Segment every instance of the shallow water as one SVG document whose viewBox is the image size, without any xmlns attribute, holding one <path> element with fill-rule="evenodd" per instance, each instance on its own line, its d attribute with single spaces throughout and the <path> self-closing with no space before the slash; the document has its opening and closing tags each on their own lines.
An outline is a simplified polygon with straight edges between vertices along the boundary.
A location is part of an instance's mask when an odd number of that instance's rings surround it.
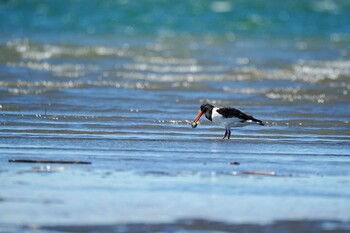
<svg viewBox="0 0 350 233">
<path fill-rule="evenodd" d="M 9 232 L 92 231 L 101 229 L 107 232 L 148 232 L 157 231 L 180 232 L 189 231 L 228 232 L 232 229 L 281 231 L 280 225 L 284 226 L 285 232 L 293 232 L 306 226 L 314 232 L 331 230 L 344 232 L 349 229 L 350 135 L 349 110 L 350 74 L 349 49 L 350 40 L 348 15 L 350 8 L 348 1 L 275 1 L 272 5 L 263 1 L 167 2 L 155 5 L 141 0 L 137 4 L 126 1 L 87 4 L 77 1 L 64 8 L 55 1 L 49 3 L 18 1 L 5 1 L 0 3 L 1 17 L 7 20 L 0 20 L 0 184 L 0 230 Z M 264 121 L 265 125 L 233 129 L 231 140 L 221 140 L 225 130 L 203 119 L 195 130 L 189 125 L 197 114 L 200 104 L 205 102 L 216 105 L 236 107 Z M 9 163 L 8 159 L 41 159 L 90 161 L 92 165 L 73 165 Z M 266 171 L 266 175 L 242 174 L 247 171 Z"/>
</svg>

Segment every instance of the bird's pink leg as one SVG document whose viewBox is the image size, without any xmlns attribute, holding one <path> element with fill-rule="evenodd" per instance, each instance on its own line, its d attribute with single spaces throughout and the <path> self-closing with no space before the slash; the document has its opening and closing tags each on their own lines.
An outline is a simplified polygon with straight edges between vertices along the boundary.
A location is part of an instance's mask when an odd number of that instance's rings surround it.
<svg viewBox="0 0 350 233">
<path fill-rule="evenodd" d="M 230 139 L 231 134 L 231 130 L 232 129 L 228 128 L 228 132 L 227 139 Z"/>
<path fill-rule="evenodd" d="M 222 139 L 225 139 L 228 134 L 228 130 L 227 127 L 224 135 Z"/>
</svg>

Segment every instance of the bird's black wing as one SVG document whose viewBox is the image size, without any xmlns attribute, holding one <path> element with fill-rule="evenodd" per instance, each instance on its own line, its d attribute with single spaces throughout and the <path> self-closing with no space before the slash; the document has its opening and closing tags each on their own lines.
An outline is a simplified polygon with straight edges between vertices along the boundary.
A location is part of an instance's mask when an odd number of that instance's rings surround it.
<svg viewBox="0 0 350 233">
<path fill-rule="evenodd" d="M 242 112 L 240 110 L 233 108 L 223 107 L 225 108 L 220 108 L 216 111 L 220 114 L 224 116 L 223 117 L 227 118 L 231 118 L 235 117 L 241 119 L 243 122 L 248 121 L 252 121 L 256 122 L 260 124 L 263 124 L 262 121 L 261 121 L 257 119 L 252 116 Z"/>
</svg>

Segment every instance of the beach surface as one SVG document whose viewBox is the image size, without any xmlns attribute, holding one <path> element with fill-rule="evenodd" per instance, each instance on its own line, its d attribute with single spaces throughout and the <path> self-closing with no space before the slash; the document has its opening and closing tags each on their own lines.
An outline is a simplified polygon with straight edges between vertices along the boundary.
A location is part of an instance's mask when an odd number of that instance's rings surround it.
<svg viewBox="0 0 350 233">
<path fill-rule="evenodd" d="M 350 58 L 350 4 L 346 1 L 256 1 L 164 1 L 76 1 L 63 5 L 58 1 L 4 1 L 0 2 L 0 27 L 0 232 L 276 232 L 350 232 Z M 203 102 L 219 106 L 235 107 L 263 121 L 265 126 L 256 125 L 232 129 L 231 140 L 221 140 L 225 130 L 203 118 L 195 129 L 190 126 Z M 90 164 L 9 162 L 19 160 L 84 161 Z"/>
</svg>

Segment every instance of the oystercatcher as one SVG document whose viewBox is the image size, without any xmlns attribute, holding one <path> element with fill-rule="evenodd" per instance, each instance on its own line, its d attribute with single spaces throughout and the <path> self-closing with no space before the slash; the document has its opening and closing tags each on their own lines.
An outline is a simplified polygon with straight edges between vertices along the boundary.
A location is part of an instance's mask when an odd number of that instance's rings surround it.
<svg viewBox="0 0 350 233">
<path fill-rule="evenodd" d="M 257 119 L 252 116 L 242 112 L 238 109 L 227 107 L 215 107 L 210 104 L 204 104 L 200 106 L 200 111 L 195 119 L 191 124 L 193 128 L 197 127 L 197 123 L 202 115 L 204 114 L 207 119 L 218 125 L 224 126 L 226 130 L 224 135 L 222 139 L 230 139 L 231 133 L 231 127 L 240 127 L 245 126 L 251 124 L 255 124 L 264 125 L 262 121 Z"/>
</svg>

